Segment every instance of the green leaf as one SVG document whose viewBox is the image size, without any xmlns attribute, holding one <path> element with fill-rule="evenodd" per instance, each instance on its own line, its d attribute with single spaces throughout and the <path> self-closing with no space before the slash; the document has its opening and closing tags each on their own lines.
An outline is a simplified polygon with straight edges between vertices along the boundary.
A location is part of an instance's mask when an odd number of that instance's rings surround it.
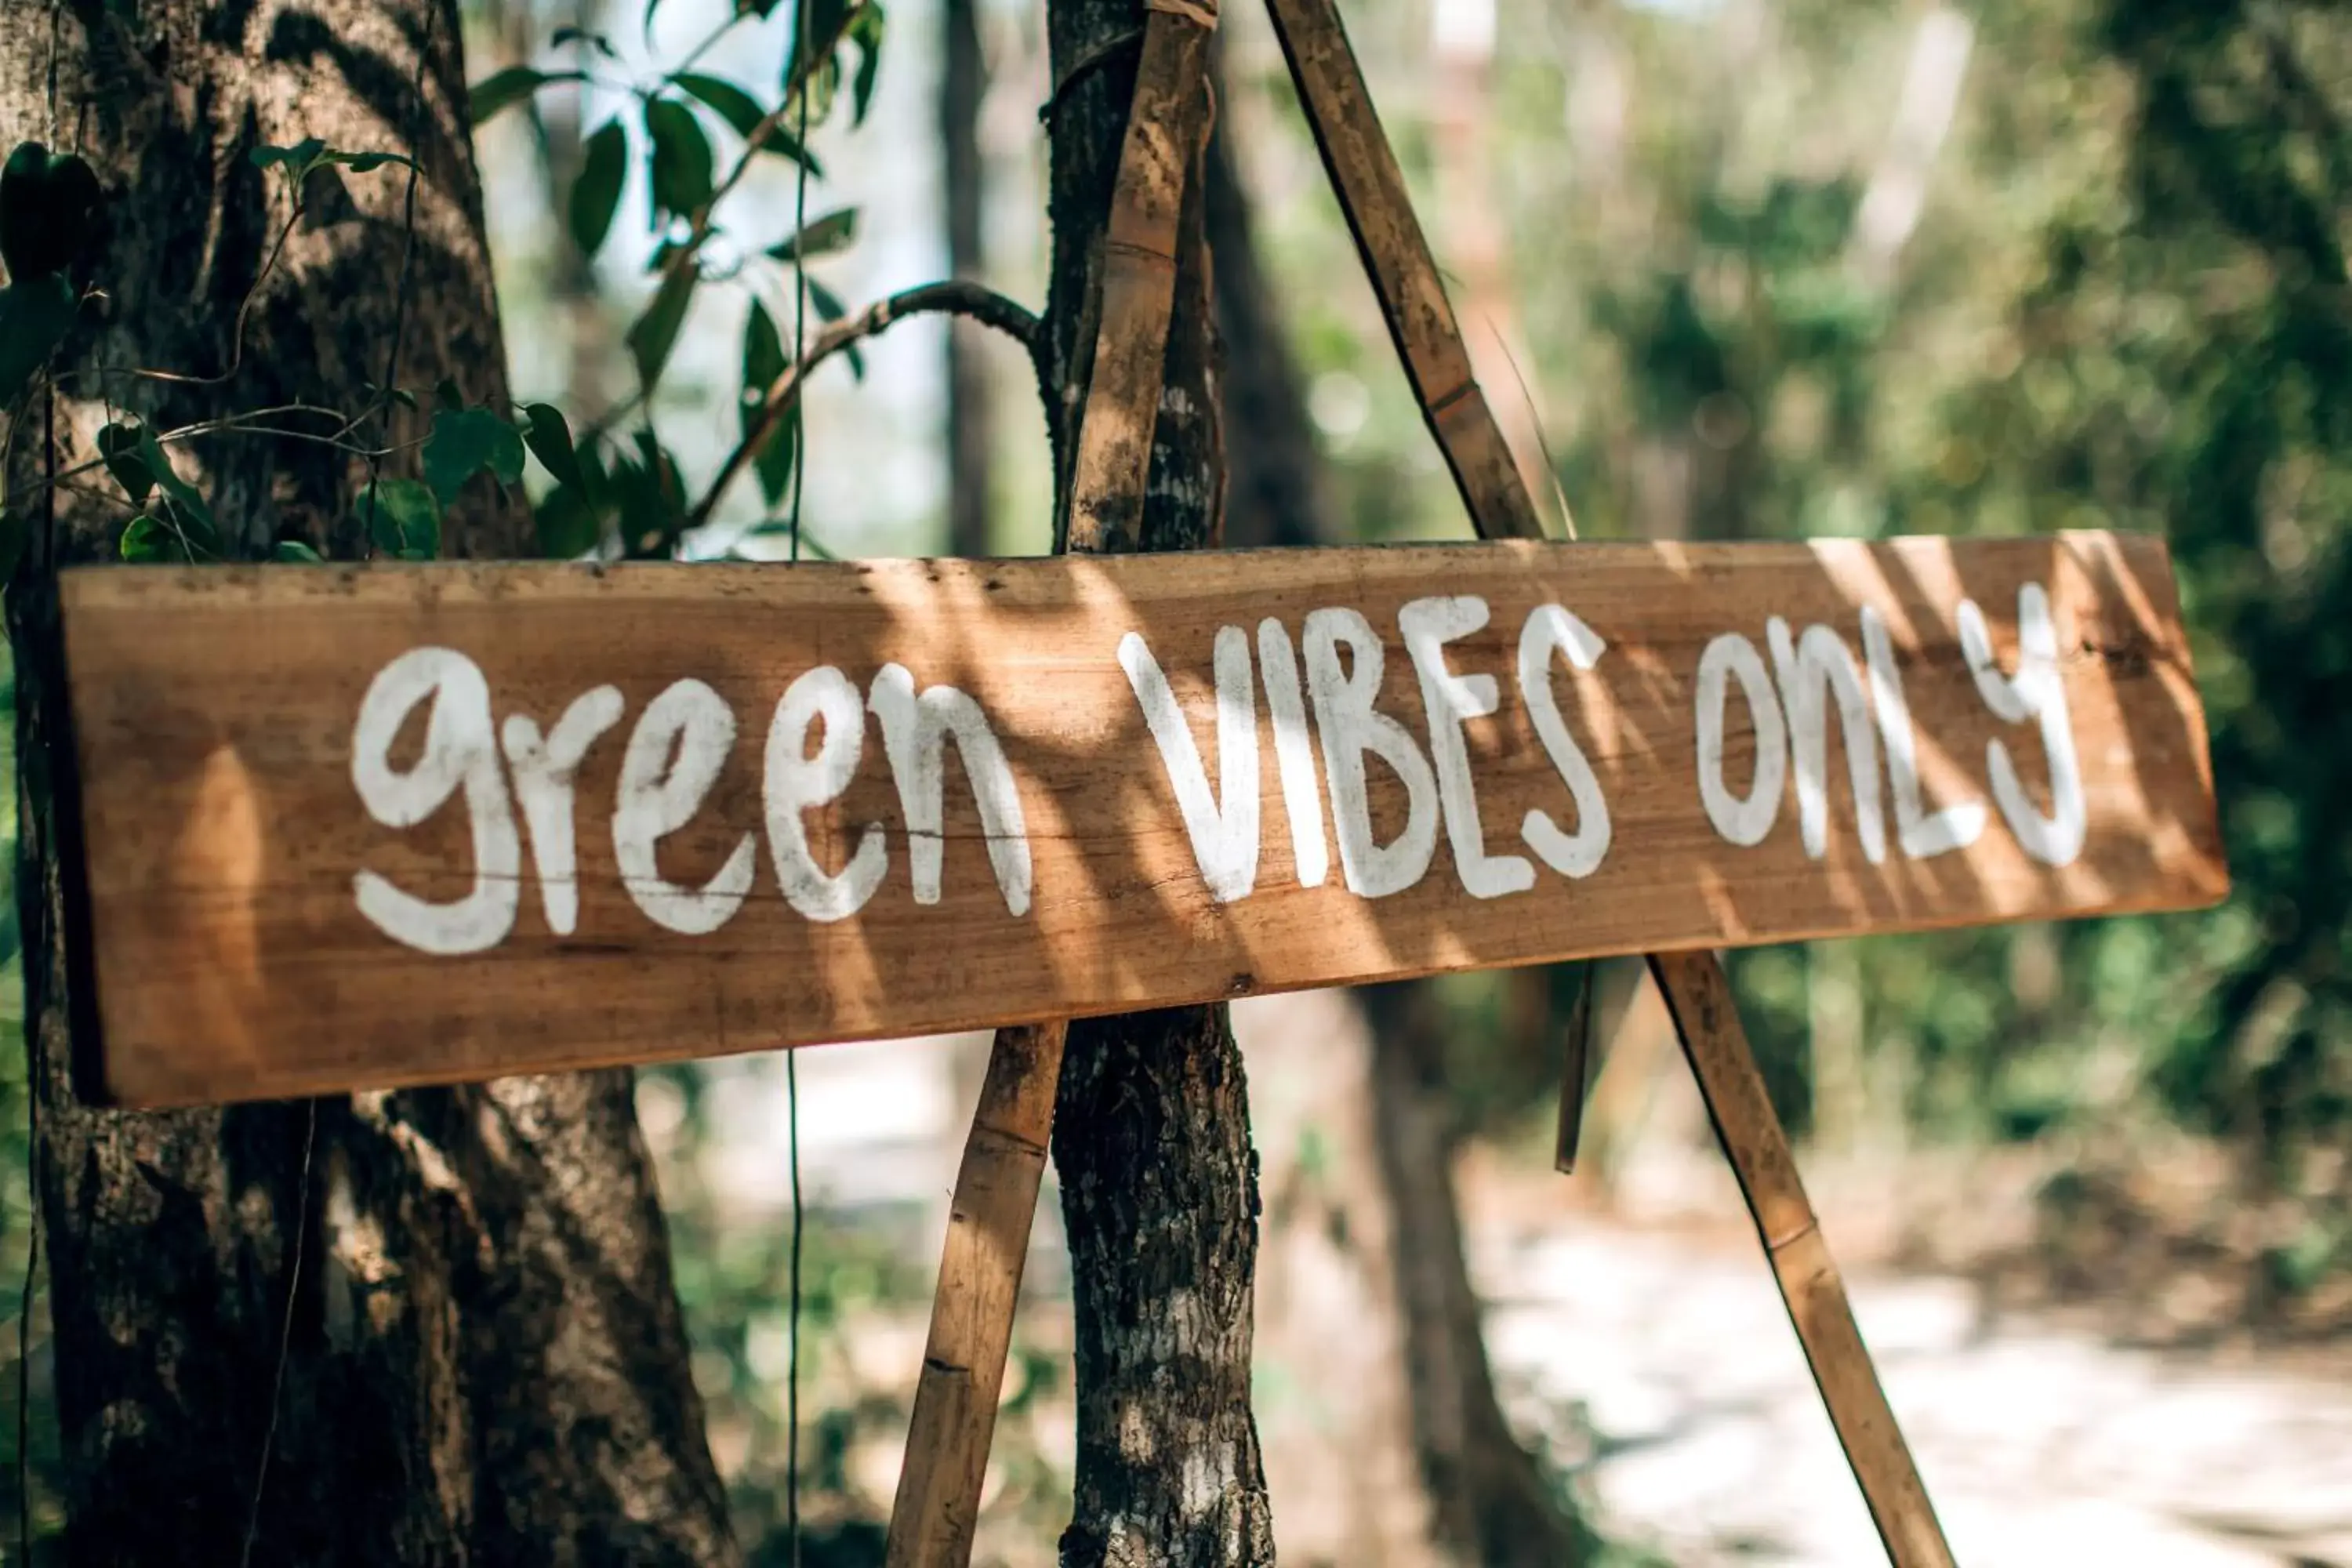
<svg viewBox="0 0 2352 1568">
<path fill-rule="evenodd" d="M 584 255 L 593 258 L 610 231 L 625 179 L 627 153 L 627 134 L 618 119 L 606 121 L 586 142 L 582 171 L 572 186 L 567 204 L 568 225 L 572 237 Z"/>
<path fill-rule="evenodd" d="M 360 519 L 377 551 L 397 556 L 414 549 L 428 559 L 437 554 L 440 539 L 441 511 L 432 489 L 416 480 L 403 479 L 380 479 L 371 491 L 362 489 L 359 504 Z"/>
<path fill-rule="evenodd" d="M 748 440 L 763 415 L 766 392 L 784 372 L 787 362 L 778 329 L 764 307 L 755 300 L 747 319 L 742 353 L 742 435 Z M 765 437 L 753 454 L 754 470 L 767 504 L 775 505 L 789 485 L 796 454 L 798 420 L 787 417 Z"/>
<path fill-rule="evenodd" d="M 579 489 L 565 484 L 550 492 L 534 510 L 534 531 L 541 555 L 551 560 L 575 560 L 595 549 L 602 536 L 602 519 Z"/>
<path fill-rule="evenodd" d="M 645 123 L 652 146 L 650 167 L 653 201 L 656 212 L 690 216 L 709 203 L 715 188 L 714 155 L 708 139 L 691 110 L 676 99 L 656 99 L 645 107 Z"/>
<path fill-rule="evenodd" d="M 17 279 L 0 290 L 0 408 L 10 405 L 53 354 L 73 326 L 77 310 L 76 291 L 62 273 L 53 271 L 38 276 L 18 275 Z"/>
<path fill-rule="evenodd" d="M 101 427 L 96 441 L 102 461 L 135 506 L 143 506 L 157 481 L 143 455 L 142 428 L 136 424 L 112 423 Z"/>
<path fill-rule="evenodd" d="M 778 261 L 797 262 L 839 252 L 854 241 L 857 226 L 858 208 L 842 208 L 812 221 L 795 234 L 768 250 L 766 254 Z"/>
<path fill-rule="evenodd" d="M 585 491 L 589 487 L 566 420 L 559 410 L 545 403 L 534 403 L 523 408 L 526 424 L 521 435 L 526 445 L 558 484 Z"/>
<path fill-rule="evenodd" d="M 796 405 L 790 415 L 782 420 L 754 457 L 754 472 L 764 500 L 770 507 L 778 504 L 790 487 L 796 461 L 801 414 Z"/>
<path fill-rule="evenodd" d="M 346 165 L 355 173 L 367 174 L 389 163 L 413 168 L 412 161 L 404 154 L 390 152 L 375 151 L 354 153 L 332 151 L 326 161 Z"/>
<path fill-rule="evenodd" d="M 842 78 L 838 55 L 826 55 L 818 59 L 815 68 L 803 78 L 800 91 L 806 94 L 808 100 L 804 110 L 797 95 L 788 100 L 784 119 L 795 126 L 818 127 L 826 121 L 838 94 Z"/>
<path fill-rule="evenodd" d="M 675 85 L 719 114 L 740 136 L 749 138 L 767 113 L 749 93 L 733 83 L 703 73 L 680 73 L 672 79 Z"/>
<path fill-rule="evenodd" d="M 190 563 L 192 557 L 186 542 L 168 523 L 142 513 L 131 519 L 118 544 L 120 559 L 129 563 Z"/>
<path fill-rule="evenodd" d="M 273 559 L 280 563 L 308 564 L 323 563 L 323 558 L 309 543 L 294 540 L 284 540 L 277 542 L 273 551 Z"/>
<path fill-rule="evenodd" d="M 219 553 L 217 524 L 200 493 L 176 472 L 150 426 L 136 426 L 138 458 L 163 495 L 165 518 L 191 552 Z"/>
<path fill-rule="evenodd" d="M 503 110 L 531 96 L 541 86 L 551 82 L 586 81 L 587 73 L 574 68 L 550 72 L 526 66 L 512 66 L 505 68 L 471 87 L 468 101 L 470 121 L 477 127 Z"/>
<path fill-rule="evenodd" d="M 845 319 L 847 313 L 846 308 L 837 295 L 814 277 L 803 274 L 811 303 L 817 311 L 821 320 L 828 323 L 835 322 Z"/>
<path fill-rule="evenodd" d="M 104 195 L 95 174 L 84 159 L 71 153 L 53 153 L 38 142 L 25 142 L 16 147 L 0 168 L 0 263 L 5 263 L 13 282 L 22 284 L 67 268 L 96 237 Z"/>
<path fill-rule="evenodd" d="M 642 385 L 649 394 L 656 385 L 677 339 L 699 275 L 688 258 L 674 267 L 663 279 L 648 309 L 629 330 L 625 339 L 635 362 Z"/>
<path fill-rule="evenodd" d="M 677 86 L 718 113 L 738 135 L 749 141 L 768 115 L 747 91 L 726 80 L 698 73 L 682 73 L 671 79 Z M 760 144 L 761 153 L 786 157 L 806 167 L 813 177 L 824 178 L 823 168 L 785 125 L 780 121 L 769 127 Z"/>
<path fill-rule="evenodd" d="M 436 383 L 435 389 L 436 411 L 455 411 L 466 407 L 464 395 L 454 378 L 446 376 Z"/>
<path fill-rule="evenodd" d="M 524 438 L 512 423 L 482 407 L 437 411 L 422 452 L 425 482 L 443 505 L 453 503 L 465 483 L 478 472 L 488 470 L 501 485 L 514 484 L 520 479 L 525 452 Z"/>
<path fill-rule="evenodd" d="M 882 5 L 876 0 L 866 0 L 853 16 L 847 32 L 848 39 L 856 49 L 860 59 L 852 83 L 853 128 L 864 125 L 877 79 L 885 18 Z"/>
<path fill-rule="evenodd" d="M 822 321 L 829 324 L 843 320 L 848 312 L 843 301 L 817 279 L 804 271 L 800 275 L 806 286 L 810 301 Z M 844 351 L 855 380 L 862 382 L 865 368 L 862 352 L 853 343 Z"/>
<path fill-rule="evenodd" d="M 289 147 L 269 144 L 257 145 L 247 155 L 254 168 L 266 172 L 274 167 L 284 167 L 297 181 L 312 167 L 327 150 L 327 144 L 320 138 L 310 137 Z"/>
<path fill-rule="evenodd" d="M 611 478 L 618 500 L 624 554 L 632 559 L 657 559 L 672 554 L 685 519 L 685 490 L 675 459 L 660 447 L 652 430 L 640 430 L 636 435 L 639 460 L 624 459 L 615 463 Z"/>
<path fill-rule="evenodd" d="M 803 89 L 809 92 L 806 124 L 822 123 L 830 109 L 832 97 L 838 85 L 839 70 L 835 56 L 856 11 L 852 0 L 801 0 L 806 10 L 798 23 L 793 49 L 788 57 L 783 80 L 787 102 L 792 106 L 786 119 L 796 126 L 801 123 L 802 107 L 793 100 Z"/>
<path fill-rule="evenodd" d="M 256 169 L 283 168 L 298 186 L 313 169 L 325 164 L 340 164 L 358 173 L 370 173 L 387 164 L 412 166 L 410 158 L 397 152 L 379 151 L 352 152 L 331 146 L 314 136 L 289 147 L 267 144 L 254 148 L 247 157 Z"/>
<path fill-rule="evenodd" d="M 778 328 L 762 303 L 754 299 L 747 317 L 742 349 L 743 401 L 748 412 L 764 402 L 765 392 L 782 374 L 788 364 Z"/>
</svg>

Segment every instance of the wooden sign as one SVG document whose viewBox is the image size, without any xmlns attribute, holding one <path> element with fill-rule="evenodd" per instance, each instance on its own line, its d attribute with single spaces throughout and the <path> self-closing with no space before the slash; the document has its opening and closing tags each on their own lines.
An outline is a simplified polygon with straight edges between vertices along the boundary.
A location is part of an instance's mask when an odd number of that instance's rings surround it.
<svg viewBox="0 0 2352 1568">
<path fill-rule="evenodd" d="M 1528 962 L 2212 903 L 2226 892 L 2203 726 L 2165 552 L 2153 540 L 2080 533 L 2047 539 L 1735 545 L 1485 544 L 1016 561 L 589 567 L 548 564 L 80 570 L 62 581 L 103 1094 L 136 1107 L 284 1096 L 971 1027 Z"/>
</svg>

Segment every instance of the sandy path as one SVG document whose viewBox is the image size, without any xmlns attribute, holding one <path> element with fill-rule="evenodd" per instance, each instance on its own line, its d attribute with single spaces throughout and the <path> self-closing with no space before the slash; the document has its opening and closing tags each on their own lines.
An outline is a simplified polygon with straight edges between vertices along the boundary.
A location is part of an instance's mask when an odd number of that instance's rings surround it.
<svg viewBox="0 0 2352 1568">
<path fill-rule="evenodd" d="M 2021 1320 L 1982 1321 L 1968 1287 L 1952 1279 L 1863 1276 L 1851 1281 L 1856 1312 L 1960 1562 L 1977 1568 L 2131 1564 L 2142 1568 L 2257 1568 L 2352 1563 L 2352 1388 L 2255 1366 L 2233 1368 L 2110 1346 L 2084 1334 Z M 1610 1532 L 1651 1542 L 1677 1565 L 1885 1563 L 1761 1260 L 1592 1221 L 1570 1221 L 1548 1237 L 1485 1249 L 1479 1272 L 1493 1299 L 1489 1342 L 1519 1414 L 1559 1429 L 1563 1409 L 1580 1401 L 1601 1440 L 1585 1473 Z"/>
</svg>

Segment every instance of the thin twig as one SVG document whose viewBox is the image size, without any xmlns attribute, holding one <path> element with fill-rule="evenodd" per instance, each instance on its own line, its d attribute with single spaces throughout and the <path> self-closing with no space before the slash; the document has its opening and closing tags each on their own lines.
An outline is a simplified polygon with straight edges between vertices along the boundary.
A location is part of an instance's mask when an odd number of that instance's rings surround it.
<svg viewBox="0 0 2352 1568">
<path fill-rule="evenodd" d="M 155 434 L 156 444 L 168 447 L 215 435 L 258 435 L 332 446 L 355 457 L 382 460 L 421 444 L 423 437 L 373 447 L 347 439 L 352 431 L 370 416 L 368 410 L 349 417 L 334 408 L 290 403 L 198 422 Z M 290 415 L 316 415 L 339 420 L 338 429 L 329 435 L 257 423 L 271 417 Z M 41 489 L 105 468 L 105 458 L 87 458 L 42 479 L 37 488 Z"/>
<path fill-rule="evenodd" d="M 293 1255 L 289 1267 L 279 1343 L 274 1372 L 264 1438 L 239 1562 L 240 1568 L 249 1568 L 257 1534 L 259 1516 L 277 1433 L 304 1252 L 307 1244 L 311 1181 L 318 1120 L 318 1100 L 309 1100 L 299 1184 Z"/>
<path fill-rule="evenodd" d="M 306 212 L 298 190 L 295 205 L 257 275 L 240 301 L 234 321 L 232 343 L 227 364 L 215 376 L 194 376 L 173 372 L 132 367 L 116 374 L 173 384 L 194 386 L 215 386 L 231 380 L 241 367 L 247 320 L 263 287 L 278 265 L 292 232 Z M 410 178 L 415 178 L 413 163 Z"/>
<path fill-rule="evenodd" d="M 17 1341 L 18 1347 L 16 1434 L 18 1451 L 18 1528 L 21 1562 L 32 1563 L 32 1529 L 30 1437 L 30 1330 L 39 1264 L 40 1218 L 39 1194 L 40 1152 L 38 1105 L 41 1075 L 34 1045 L 35 1029 L 26 1029 L 27 1072 L 27 1215 L 28 1255 L 21 1293 Z"/>
<path fill-rule="evenodd" d="M 827 359 L 909 317 L 925 314 L 958 314 L 1005 333 L 1019 342 L 1037 364 L 1044 342 L 1039 319 L 1017 302 L 971 281 L 956 279 L 921 285 L 881 300 L 859 313 L 833 323 L 767 388 L 759 418 L 730 454 L 687 522 L 688 531 L 707 524 L 723 496 L 798 401 L 808 375 Z"/>
<path fill-rule="evenodd" d="M 788 1052 L 786 1061 L 793 1223 L 790 1261 L 789 1357 L 787 1404 L 786 1507 L 789 1568 L 802 1568 L 803 1550 L 799 1501 L 801 1344 L 804 1212 L 803 1204 L 796 1058 Z M 795 0 L 796 41 L 792 62 L 799 77 L 783 104 L 798 103 L 800 158 L 797 163 L 794 224 L 794 294 L 793 352 L 798 357 L 807 349 L 808 258 L 798 247 L 805 232 L 809 171 L 806 155 L 811 105 L 806 73 L 810 71 L 807 0 Z M 789 559 L 796 564 L 800 554 L 802 515 L 809 463 L 795 395 L 796 447 L 792 494 Z M 772 430 L 769 409 L 763 406 L 760 427 Z M 704 507 L 714 503 L 721 489 L 715 483 Z"/>
<path fill-rule="evenodd" d="M 421 123 L 411 124 L 404 220 L 404 247 L 395 296 L 394 319 L 385 370 L 379 388 L 387 440 L 392 435 L 393 391 L 397 387 L 416 244 L 416 203 L 421 167 L 418 156 L 422 146 Z M 415 121 L 422 122 L 425 109 L 425 83 L 437 26 L 438 6 L 428 9 L 425 27 L 418 46 L 413 89 L 417 108 Z M 362 516 L 369 521 L 370 538 L 362 544 L 371 549 L 381 471 L 381 458 L 373 455 L 368 458 L 369 477 Z"/>
</svg>

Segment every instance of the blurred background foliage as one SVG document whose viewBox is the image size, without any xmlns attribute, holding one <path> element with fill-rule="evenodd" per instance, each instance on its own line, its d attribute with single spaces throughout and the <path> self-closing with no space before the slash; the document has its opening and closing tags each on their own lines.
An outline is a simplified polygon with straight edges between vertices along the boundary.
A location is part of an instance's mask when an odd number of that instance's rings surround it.
<svg viewBox="0 0 2352 1568">
<path fill-rule="evenodd" d="M 1532 433 L 1583 538 L 1790 537 L 2119 528 L 2160 533 L 2173 549 L 2208 715 L 2234 894 L 2212 912 L 1759 950 L 1734 961 L 1748 1019 L 1784 1114 L 1818 1156 L 1862 1152 L 1888 1170 L 1953 1151 L 2029 1162 L 2049 1271 L 2076 1274 L 2145 1233 L 2162 1268 L 2189 1257 L 2230 1271 L 2229 1320 L 2278 1332 L 2337 1331 L 2352 1310 L 2352 731 L 2338 715 L 2352 679 L 2352 14 L 2296 0 L 1498 0 L 1476 69 L 1430 46 L 1454 1 L 1350 0 L 1348 22 L 1507 424 Z M 1461 536 L 1465 525 L 1373 309 L 1261 16 L 1232 8 L 1223 117 L 1234 133 L 1344 522 L 1365 540 Z M 612 90 L 594 80 L 551 85 L 480 137 L 519 400 L 549 399 L 581 426 L 635 403 L 631 331 L 655 296 L 660 232 L 635 162 L 610 241 L 592 261 L 567 215 Z M 644 1095 L 714 1436 L 750 1544 L 781 1563 L 789 1227 L 733 1200 L 711 1159 L 709 1067 L 648 1072 Z M 923 1232 L 819 1202 L 805 1242 L 803 1463 L 814 1563 L 878 1561 L 877 1454 L 894 1464 L 935 1256 Z M 946 511 L 940 333 L 917 322 L 816 378 L 799 439 L 810 543 L 844 555 L 941 550 Z M 814 214 L 856 204 L 856 237 L 811 268 L 840 310 L 947 272 L 931 99 L 940 65 L 934 0 L 897 0 L 864 127 L 839 114 L 815 135 Z M 1525 1152 L 1544 1135 L 1571 975 L 1538 989 L 1491 974 L 1446 981 L 1451 1085 L 1464 1127 L 1496 1149 Z M 982 113 L 989 282 L 1034 304 L 1043 293 L 1042 17 L 992 0 L 979 11 L 992 84 Z M 732 445 L 761 268 L 752 240 L 709 236 L 703 289 L 645 410 L 695 490 Z M 708 1 L 475 0 L 471 74 L 575 58 L 574 30 L 610 38 L 604 75 L 673 71 L 722 16 Z M 991 1517 L 1047 1542 L 1065 1514 L 1066 1348 L 1024 1328 Z M 1024 363 L 997 343 L 993 543 L 1005 553 L 1046 548 L 1051 482 Z M 28 1242 L 22 1048 L 0 1049 L 0 1265 L 21 1281 Z M 776 487 L 732 496 L 688 553 L 772 553 Z M 788 27 L 732 32 L 696 68 L 773 95 Z M 745 182 L 747 212 L 788 235 L 798 165 L 780 157 Z M 850 1316 L 900 1325 L 887 1376 L 837 1331 Z M 54 1462 L 33 1420 L 35 1468 Z"/>
</svg>

